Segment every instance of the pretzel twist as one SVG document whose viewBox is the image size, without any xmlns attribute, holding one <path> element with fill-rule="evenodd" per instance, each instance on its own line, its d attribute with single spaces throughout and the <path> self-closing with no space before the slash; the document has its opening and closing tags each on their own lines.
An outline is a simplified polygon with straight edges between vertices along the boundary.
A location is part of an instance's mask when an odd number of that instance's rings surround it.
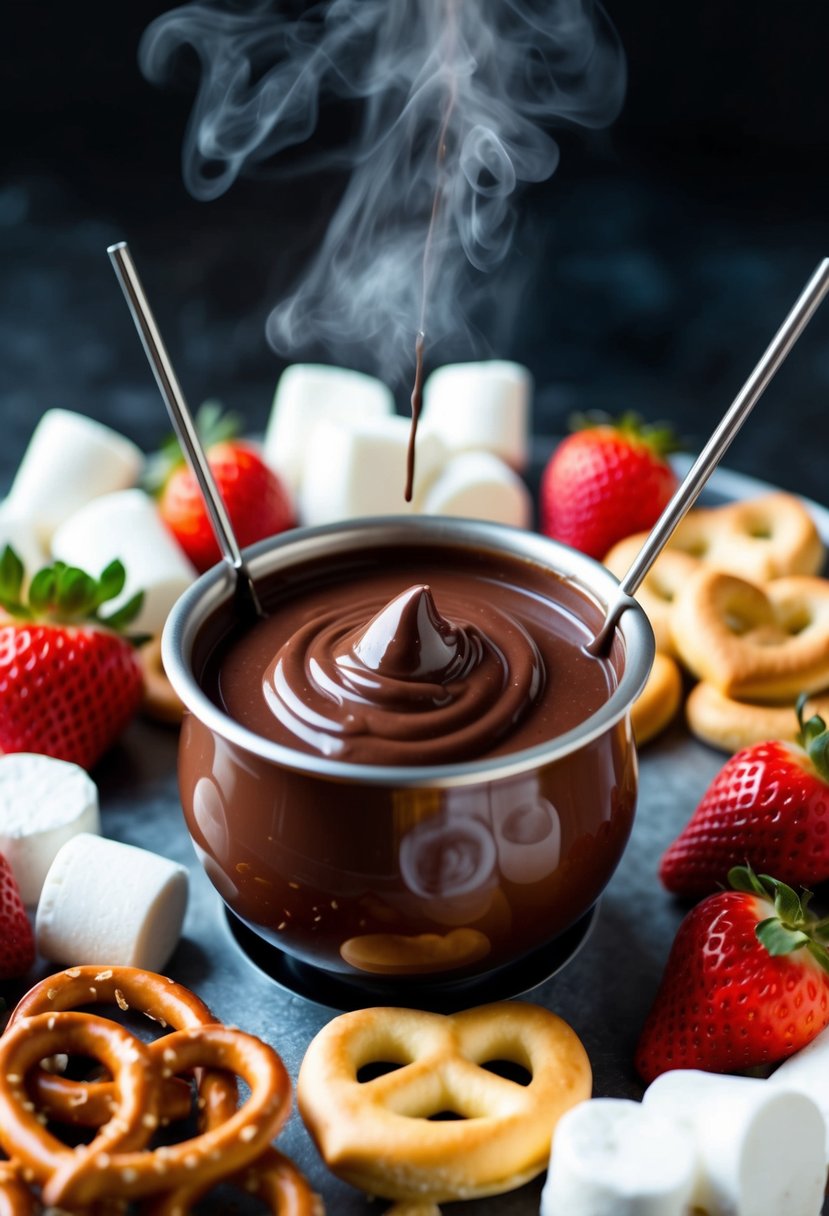
<svg viewBox="0 0 829 1216">
<path fill-rule="evenodd" d="M 700 508 L 690 511 L 677 527 L 669 543 L 670 549 L 684 552 L 717 569 L 754 581 L 763 582 L 783 577 L 818 574 L 823 563 L 825 551 L 819 532 L 806 507 L 796 496 L 781 491 L 712 508 Z"/>
<path fill-rule="evenodd" d="M 829 686 L 829 581 L 814 577 L 793 577 L 776 579 L 763 587 L 713 569 L 701 568 L 688 582 L 675 602 L 671 620 L 672 635 L 680 657 L 694 674 L 716 686 L 726 696 L 747 700 L 790 701 L 802 692 L 815 693 Z"/>
<path fill-rule="evenodd" d="M 0 1216 L 35 1216 L 35 1200 L 32 1193 L 20 1175 L 18 1167 L 14 1162 L 0 1161 Z"/>
<path fill-rule="evenodd" d="M 19 1019 L 0 1039 L 0 1143 L 8 1155 L 41 1184 L 44 1204 L 63 1207 L 84 1206 L 103 1198 L 134 1199 L 196 1182 L 204 1188 L 227 1175 L 244 1169 L 263 1153 L 286 1119 L 290 1108 L 290 1081 L 281 1061 L 272 1049 L 256 1038 L 219 1024 L 197 1025 L 146 1045 L 116 1023 L 90 1014 L 66 1012 Z M 25 1091 L 25 1076 L 44 1057 L 66 1050 L 92 1056 L 111 1070 L 119 1101 L 116 1114 L 100 1128 L 92 1144 L 73 1152 L 45 1129 Z M 159 1079 L 206 1065 L 242 1076 L 251 1091 L 246 1101 L 224 1122 L 186 1141 L 152 1150 L 144 1149 L 158 1121 Z"/>
<path fill-rule="evenodd" d="M 328 1167 L 340 1177 L 371 1194 L 390 1199 L 437 1203 L 501 1193 L 524 1183 L 547 1167 L 553 1128 L 566 1109 L 591 1095 L 591 1071 L 587 1056 L 576 1034 L 556 1015 L 529 1003 L 511 1002 L 485 1006 L 448 1017 L 414 1010 L 379 1008 L 356 1011 L 333 1019 L 312 1041 L 301 1066 L 297 1088 L 299 1110 Z M 483 1065 L 495 1060 L 510 1060 L 528 1072 L 529 1084 L 521 1084 L 487 1070 Z M 362 1081 L 361 1069 L 383 1062 L 399 1066 L 393 1072 Z M 457 1118 L 437 1121 L 430 1117 L 450 1110 Z"/>
<path fill-rule="evenodd" d="M 669 547 L 663 550 L 637 590 L 635 597 L 646 614 L 653 628 L 657 653 L 672 655 L 676 654 L 670 628 L 670 620 L 673 603 L 682 587 L 699 567 L 700 561 L 689 554 Z M 648 534 L 639 532 L 618 542 L 605 557 L 604 564 L 617 578 L 622 578 L 631 566 Z"/>
<path fill-rule="evenodd" d="M 189 989 L 163 976 L 132 967 L 87 965 L 74 967 L 46 978 L 28 991 L 13 1011 L 9 1025 L 24 1017 L 75 1009 L 93 1004 L 117 1005 L 121 1010 L 135 1009 L 165 1028 L 178 1029 L 217 1022 L 210 1009 Z M 34 1099 L 51 1117 L 62 1122 L 88 1127 L 97 1127 L 106 1122 L 117 1104 L 114 1085 L 106 1081 L 84 1082 L 71 1080 L 37 1068 L 29 1080 Z M 168 1122 L 187 1117 L 191 1110 L 190 1087 L 171 1077 L 162 1084 L 161 1121 Z M 214 1101 L 225 1107 L 230 1100 L 235 1108 L 236 1086 L 222 1074 L 209 1073 L 199 1079 L 199 1102 L 206 1111 Z"/>
<path fill-rule="evenodd" d="M 771 740 L 794 742 L 800 729 L 793 698 L 788 704 L 771 705 L 747 702 L 728 697 L 706 681 L 699 681 L 690 692 L 685 705 L 687 722 L 692 733 L 704 742 L 725 752 L 733 753 L 757 743 Z M 805 706 L 804 719 L 816 714 L 829 721 L 829 693 L 810 695 Z"/>
<path fill-rule="evenodd" d="M 98 1168 L 117 1149 L 143 1148 L 158 1122 L 159 1083 L 147 1048 L 124 1028 L 113 1022 L 93 1015 L 67 1012 L 19 1018 L 0 1038 L 0 1144 L 7 1155 L 17 1163 L 24 1175 L 42 1184 L 45 1203 L 56 1203 L 54 1195 L 62 1193 L 62 1177 Z M 25 1088 L 25 1078 L 30 1069 L 48 1056 L 66 1051 L 87 1055 L 105 1065 L 113 1076 L 118 1099 L 117 1112 L 102 1125 L 92 1143 L 75 1151 L 67 1147 L 43 1126 Z"/>
</svg>

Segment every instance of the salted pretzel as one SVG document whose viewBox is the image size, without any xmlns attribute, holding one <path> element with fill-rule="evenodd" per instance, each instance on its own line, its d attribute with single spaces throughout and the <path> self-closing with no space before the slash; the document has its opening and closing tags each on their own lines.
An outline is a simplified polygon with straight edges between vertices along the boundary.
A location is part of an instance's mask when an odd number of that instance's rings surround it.
<svg viewBox="0 0 829 1216">
<path fill-rule="evenodd" d="M 633 704 L 631 710 L 631 720 L 635 741 L 640 747 L 662 732 L 678 713 L 682 700 L 682 676 L 676 661 L 667 654 L 657 652 L 649 675 L 642 692 Z"/>
<path fill-rule="evenodd" d="M 44 1205 L 80 1207 L 104 1198 L 129 1200 L 196 1183 L 206 1187 L 227 1175 L 247 1168 L 265 1151 L 285 1121 L 290 1109 L 290 1080 L 279 1057 L 267 1044 L 238 1030 L 214 1023 L 189 1027 L 147 1045 L 113 1021 L 87 1013 L 63 1012 L 18 1019 L 0 1038 L 0 1143 L 7 1154 L 41 1184 Z M 91 1144 L 75 1151 L 67 1148 L 43 1125 L 24 1085 L 27 1072 L 44 1057 L 64 1051 L 83 1054 L 102 1062 L 110 1072 L 119 1098 L 115 1114 L 101 1127 Z M 144 1148 L 158 1123 L 161 1079 L 206 1066 L 240 1075 L 249 1086 L 249 1097 L 228 1119 L 187 1140 L 151 1150 Z"/>
<path fill-rule="evenodd" d="M 670 631 L 670 618 L 673 602 L 680 589 L 699 566 L 699 560 L 687 553 L 666 547 L 661 553 L 635 593 L 635 597 L 648 617 L 654 632 L 657 652 L 670 655 L 675 652 Z M 622 578 L 627 572 L 640 550 L 648 534 L 644 532 L 632 535 L 618 542 L 605 557 L 603 564 L 618 578 Z"/>
<path fill-rule="evenodd" d="M 671 619 L 672 636 L 680 658 L 696 676 L 709 682 L 729 697 L 746 700 L 790 701 L 801 692 L 815 693 L 829 686 L 829 581 L 815 577 L 790 577 L 775 580 L 762 586 L 710 568 L 701 568 L 688 582 L 675 601 Z"/>
<path fill-rule="evenodd" d="M 679 550 L 716 568 L 758 582 L 796 575 L 816 575 L 822 567 L 825 551 L 818 529 L 804 504 L 796 496 L 783 492 L 774 493 L 715 507 L 693 509 L 678 525 L 669 542 L 669 550 Z"/>
<path fill-rule="evenodd" d="M 591 1093 L 591 1069 L 585 1050 L 572 1029 L 556 1015 L 530 1003 L 508 1002 L 484 1006 L 450 1016 L 398 1008 L 370 1008 L 334 1018 L 311 1042 L 301 1066 L 297 1086 L 299 1112 L 331 1172 L 368 1193 L 390 1199 L 438 1203 L 500 1193 L 523 1184 L 547 1167 L 553 1130 L 560 1115 Z M 510 1061 L 530 1074 L 527 1085 L 501 1076 L 485 1067 L 496 1061 Z M 397 1066 L 393 1071 L 364 1080 L 364 1069 L 380 1064 Z M 453 1112 L 453 1120 L 433 1120 L 441 1112 Z"/>
<path fill-rule="evenodd" d="M 700 681 L 692 689 L 686 701 L 686 717 L 691 733 L 706 743 L 725 752 L 733 753 L 751 745 L 769 740 L 794 741 L 799 729 L 794 698 L 790 703 L 771 705 L 741 701 L 728 697 L 706 681 Z M 808 697 L 804 717 L 818 714 L 829 721 L 829 691 Z"/>
<path fill-rule="evenodd" d="M 66 1175 L 93 1168 L 95 1159 L 107 1161 L 112 1150 L 143 1148 L 158 1120 L 160 1085 L 147 1048 L 129 1032 L 112 1021 L 87 1014 L 70 1012 L 21 1018 L 0 1037 L 0 1142 L 5 1153 L 18 1165 L 24 1177 L 41 1182 L 46 1205 L 57 1203 Z M 92 1144 L 76 1151 L 66 1146 L 44 1127 L 24 1085 L 29 1070 L 48 1056 L 63 1052 L 86 1055 L 104 1064 L 113 1076 L 118 1098 L 117 1112 L 100 1128 Z"/>
<path fill-rule="evenodd" d="M 144 680 L 144 694 L 142 709 L 147 716 L 164 724 L 177 725 L 181 723 L 184 713 L 184 706 L 171 684 L 162 663 L 160 637 L 155 637 L 138 648 L 138 655 L 142 668 Z"/>
<path fill-rule="evenodd" d="M 140 1012 L 163 1027 L 177 1029 L 217 1022 L 210 1009 L 190 990 L 166 977 L 133 967 L 85 965 L 71 968 L 47 977 L 29 990 L 13 1011 L 9 1024 L 36 1014 L 70 1010 L 94 1004 L 107 1004 Z M 87 1082 L 75 1081 L 38 1069 L 32 1075 L 30 1083 L 37 1103 L 52 1116 L 62 1122 L 91 1127 L 98 1127 L 110 1117 L 115 1099 L 113 1083 L 104 1081 Z M 161 1106 L 161 1121 L 169 1122 L 188 1116 L 191 1108 L 190 1087 L 172 1078 L 165 1081 Z M 235 1088 L 228 1094 L 226 1077 L 209 1073 L 200 1078 L 199 1097 L 203 1108 L 208 1108 L 215 1100 L 224 1111 L 230 1101 L 235 1102 Z"/>
<path fill-rule="evenodd" d="M 21 1177 L 18 1166 L 14 1163 L 0 1160 L 0 1216 L 35 1216 L 36 1205 L 34 1196 Z"/>
</svg>

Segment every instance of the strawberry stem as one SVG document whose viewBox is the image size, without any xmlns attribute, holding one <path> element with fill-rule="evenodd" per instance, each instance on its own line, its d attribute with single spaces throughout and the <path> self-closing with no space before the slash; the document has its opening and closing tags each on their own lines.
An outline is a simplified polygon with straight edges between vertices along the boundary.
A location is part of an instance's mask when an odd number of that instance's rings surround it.
<svg viewBox="0 0 829 1216">
<path fill-rule="evenodd" d="M 144 593 L 140 591 L 114 612 L 104 617 L 100 609 L 123 592 L 126 576 L 123 564 L 116 559 L 105 568 L 97 579 L 78 568 L 57 560 L 34 574 L 25 597 L 22 591 L 25 573 L 23 564 L 16 552 L 8 544 L 0 557 L 0 604 L 11 616 L 28 621 L 42 620 L 54 623 L 97 623 L 120 632 L 136 618 L 142 606 Z"/>
<path fill-rule="evenodd" d="M 200 405 L 195 415 L 194 422 L 198 436 L 206 452 L 219 443 L 235 438 L 241 430 L 241 419 L 237 414 L 225 411 L 221 403 L 215 400 L 207 400 Z M 170 435 L 162 443 L 158 451 L 148 458 L 143 480 L 144 488 L 153 495 L 160 494 L 171 474 L 184 463 L 184 457 L 175 435 Z"/>
<path fill-rule="evenodd" d="M 817 713 L 804 722 L 803 716 L 808 696 L 801 693 L 796 704 L 796 711 L 800 729 L 797 736 L 797 741 L 806 752 L 821 779 L 829 784 L 829 731 L 823 718 Z"/>
<path fill-rule="evenodd" d="M 617 417 L 598 410 L 572 414 L 568 421 L 570 431 L 588 430 L 599 427 L 611 428 L 633 443 L 644 444 L 657 458 L 663 458 L 686 447 L 669 424 L 665 422 L 648 423 L 635 411 L 627 411 Z"/>
<path fill-rule="evenodd" d="M 756 875 L 750 866 L 732 868 L 728 876 L 733 889 L 757 896 L 774 903 L 774 915 L 759 922 L 754 929 L 756 937 L 772 957 L 784 956 L 800 949 L 806 949 L 824 970 L 829 974 L 829 952 L 820 940 L 829 918 L 821 920 L 808 910 L 813 893 L 805 888 L 799 896 L 790 886 L 768 875 Z"/>
</svg>

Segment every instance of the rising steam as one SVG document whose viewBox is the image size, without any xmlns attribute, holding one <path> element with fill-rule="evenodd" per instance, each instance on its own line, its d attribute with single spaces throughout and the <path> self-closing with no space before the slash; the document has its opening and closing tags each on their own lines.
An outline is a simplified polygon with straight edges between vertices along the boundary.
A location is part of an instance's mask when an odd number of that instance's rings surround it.
<svg viewBox="0 0 829 1216">
<path fill-rule="evenodd" d="M 558 162 L 558 147 L 546 130 L 555 124 L 602 127 L 618 114 L 625 87 L 624 59 L 614 29 L 593 0 L 328 0 L 314 5 L 256 0 L 242 8 L 197 2 L 180 7 L 156 20 L 145 33 L 140 50 L 142 70 L 154 82 L 169 78 L 181 46 L 193 48 L 201 64 L 200 84 L 184 144 L 184 177 L 195 197 L 211 200 L 225 191 L 242 171 L 266 163 L 279 169 L 279 154 L 312 140 L 323 104 L 359 102 L 357 129 L 346 146 L 324 151 L 309 143 L 304 169 L 349 169 L 350 175 L 326 234 L 294 292 L 274 309 L 268 323 L 268 338 L 279 353 L 296 357 L 317 346 L 339 361 L 358 366 L 355 351 L 371 350 L 376 367 L 389 383 L 407 372 L 414 357 L 414 338 L 423 326 L 430 344 L 461 332 L 490 271 L 505 260 L 514 233 L 516 188 L 551 176 Z"/>
</svg>

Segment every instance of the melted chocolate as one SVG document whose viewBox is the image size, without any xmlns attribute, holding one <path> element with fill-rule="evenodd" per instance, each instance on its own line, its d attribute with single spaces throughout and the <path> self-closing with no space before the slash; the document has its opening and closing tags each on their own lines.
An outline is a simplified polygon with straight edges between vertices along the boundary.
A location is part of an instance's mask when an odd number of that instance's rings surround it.
<svg viewBox="0 0 829 1216">
<path fill-rule="evenodd" d="M 476 555 L 471 563 L 424 553 L 404 562 L 388 554 L 382 562 L 349 572 L 348 580 L 315 579 L 270 607 L 268 617 L 226 645 L 215 663 L 215 696 L 229 715 L 260 735 L 297 750 L 353 762 L 392 765 L 426 765 L 457 762 L 518 750 L 552 739 L 584 721 L 606 700 L 615 682 L 612 665 L 588 657 L 582 649 L 588 633 L 577 615 L 581 595 L 547 572 L 528 563 Z"/>
</svg>

